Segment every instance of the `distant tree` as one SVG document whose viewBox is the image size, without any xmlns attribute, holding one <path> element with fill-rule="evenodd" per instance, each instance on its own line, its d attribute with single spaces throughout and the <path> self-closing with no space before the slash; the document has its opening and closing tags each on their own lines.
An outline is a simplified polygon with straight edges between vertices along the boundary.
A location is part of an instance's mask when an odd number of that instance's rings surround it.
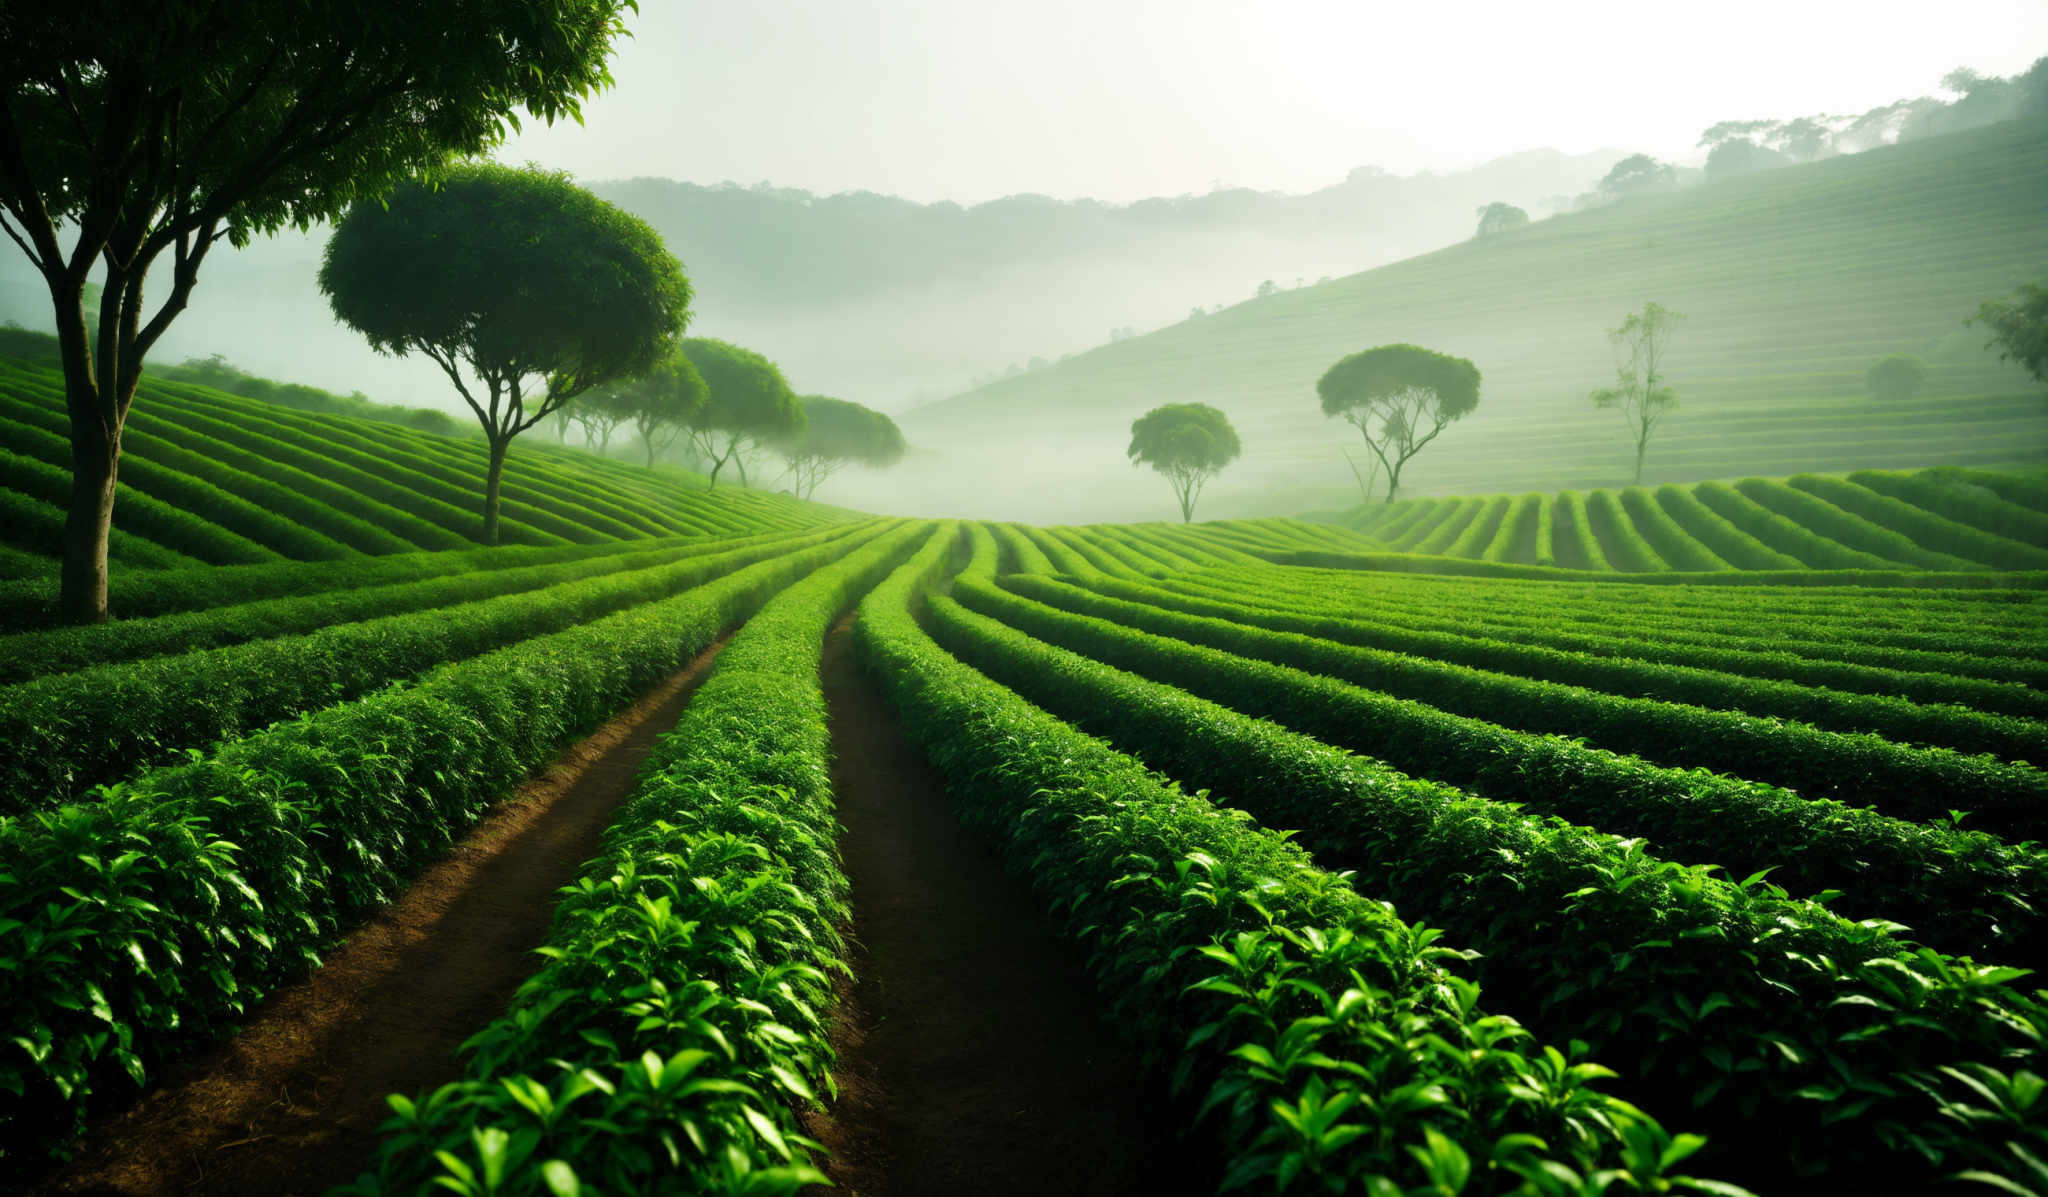
<svg viewBox="0 0 2048 1197">
<path fill-rule="evenodd" d="M 1241 442 L 1224 413 L 1209 404 L 1162 404 L 1132 423 L 1132 439 L 1126 454 L 1134 465 L 1148 465 L 1169 480 L 1185 522 L 1190 522 L 1196 501 L 1207 482 L 1241 454 Z"/>
<path fill-rule="evenodd" d="M 2001 360 L 2017 362 L 2038 381 L 2048 382 L 2048 284 L 2023 284 L 2009 299 L 1986 301 L 1965 324 L 1980 325 L 1990 330 L 1992 338 L 1985 348 L 1999 348 Z"/>
<path fill-rule="evenodd" d="M 1918 392 L 1928 373 L 1927 365 L 1916 354 L 1894 353 L 1878 360 L 1866 371 L 1866 384 L 1872 397 L 1881 400 L 1903 400 L 1911 398 Z"/>
<path fill-rule="evenodd" d="M 1202 306 L 1193 306 L 1190 310 L 1188 319 L 1194 319 L 1199 318 L 1207 314 Z"/>
<path fill-rule="evenodd" d="M 122 434 L 146 357 L 188 302 L 212 246 L 326 220 L 420 169 L 493 147 L 517 110 L 547 121 L 575 113 L 583 96 L 610 80 L 604 63 L 628 5 L 624 0 L 483 0 L 462 4 L 412 4 L 369 20 L 356 5 L 104 0 L 28 3 L 0 3 L 0 228 L 32 261 L 50 296 L 62 363 L 73 461 L 59 599 L 65 618 L 88 623 L 106 619 L 106 550 L 114 509 Z M 145 303 L 145 279 L 167 254 L 172 267 L 152 312 Z M 95 321 L 86 317 L 88 275 L 103 272 Z"/>
<path fill-rule="evenodd" d="M 1325 416 L 1340 416 L 1358 428 L 1387 476 L 1386 502 L 1394 500 L 1403 466 L 1452 423 L 1475 410 L 1480 398 L 1481 373 L 1471 361 L 1408 344 L 1392 344 L 1349 355 L 1332 366 L 1319 380 L 1317 388 Z"/>
<path fill-rule="evenodd" d="M 1666 381 L 1662 370 L 1671 330 L 1683 316 L 1651 301 L 1641 312 L 1629 314 L 1621 325 L 1607 334 L 1615 352 L 1616 386 L 1593 391 L 1590 397 L 1597 408 L 1622 411 L 1635 445 L 1634 483 L 1641 484 L 1648 443 L 1659 423 L 1679 405 L 1676 392 Z"/>
<path fill-rule="evenodd" d="M 1486 238 L 1529 225 L 1529 217 L 1525 209 L 1503 202 L 1495 201 L 1476 210 L 1479 219 L 1475 238 Z"/>
<path fill-rule="evenodd" d="M 1598 184 L 1599 193 L 1612 198 L 1668 187 L 1676 181 L 1676 173 L 1673 167 L 1645 154 L 1636 154 L 1618 161 Z"/>
<path fill-rule="evenodd" d="M 576 404 L 559 409 L 559 413 L 566 413 L 578 426 L 587 441 L 600 454 L 607 452 L 612 432 L 627 419 L 627 413 L 612 401 L 613 393 L 607 389 L 595 389 Z"/>
<path fill-rule="evenodd" d="M 449 169 L 436 181 L 403 183 L 384 199 L 356 203 L 341 220 L 327 243 L 318 282 L 339 320 L 365 336 L 375 350 L 403 357 L 417 351 L 442 369 L 481 424 L 489 450 L 481 539 L 497 544 L 502 469 L 512 440 L 594 386 L 645 371 L 669 353 L 688 318 L 689 283 L 657 234 L 643 221 L 575 186 L 564 173 L 474 163 Z"/>
<path fill-rule="evenodd" d="M 1737 137 L 1718 142 L 1709 153 L 1704 169 L 1708 179 L 1716 179 L 1789 165 L 1792 161 L 1787 155 L 1746 138 Z"/>
<path fill-rule="evenodd" d="M 1255 298 L 1264 298 L 1275 294 L 1278 288 L 1272 279 L 1268 279 L 1261 282 L 1255 292 Z"/>
<path fill-rule="evenodd" d="M 778 368 L 762 355 L 717 339 L 693 338 L 681 342 L 682 353 L 699 374 L 707 390 L 706 400 L 689 425 L 689 434 L 700 455 L 712 464 L 708 486 L 715 488 L 718 475 L 729 462 L 736 466 L 742 486 L 747 485 L 746 454 L 754 448 L 786 445 L 801 435 L 804 427 L 803 409 Z"/>
<path fill-rule="evenodd" d="M 903 435 L 893 420 L 885 414 L 856 403 L 813 394 L 799 399 L 805 416 L 805 429 L 784 451 L 797 497 L 809 499 L 820 483 L 850 464 L 882 469 L 900 461 L 907 450 Z"/>
<path fill-rule="evenodd" d="M 708 388 L 691 362 L 677 351 L 640 376 L 618 380 L 597 389 L 574 406 L 572 410 L 601 409 L 611 413 L 618 423 L 632 426 L 639 437 L 649 469 L 654 465 L 659 455 L 674 445 L 700 416 L 708 400 Z"/>
</svg>

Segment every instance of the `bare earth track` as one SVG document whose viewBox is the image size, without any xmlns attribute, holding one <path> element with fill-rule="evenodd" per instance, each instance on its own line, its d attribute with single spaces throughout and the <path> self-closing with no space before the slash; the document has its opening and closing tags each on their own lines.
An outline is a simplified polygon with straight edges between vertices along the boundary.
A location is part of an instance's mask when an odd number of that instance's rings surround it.
<svg viewBox="0 0 2048 1197">
<path fill-rule="evenodd" d="M 833 1192 L 854 1197 L 1022 1194 L 1099 1195 L 1214 1191 L 1213 1162 L 1175 1138 L 1173 1112 L 1111 1036 L 1086 973 L 1024 885 L 1007 875 L 994 852 L 956 819 L 941 778 L 894 724 L 885 700 L 854 662 L 848 621 L 828 636 L 823 671 L 834 750 L 833 783 L 853 908 L 853 982 L 842 985 L 834 1032 L 841 1096 L 827 1117 L 813 1117 L 808 1130 L 832 1149 Z"/>
<path fill-rule="evenodd" d="M 660 736 L 675 724 L 723 643 L 722 639 L 631 707 L 570 748 L 492 812 L 400 897 L 357 930 L 306 980 L 272 995 L 235 1039 L 173 1071 L 133 1109 L 86 1134 L 74 1164 L 47 1178 L 39 1191 L 72 1194 L 314 1195 L 355 1178 L 373 1159 L 389 1092 L 415 1093 L 459 1078 L 456 1046 L 504 1010 L 517 986 L 533 971 L 553 913 L 554 895 L 595 852 L 612 811 L 631 791 L 640 765 Z"/>
</svg>

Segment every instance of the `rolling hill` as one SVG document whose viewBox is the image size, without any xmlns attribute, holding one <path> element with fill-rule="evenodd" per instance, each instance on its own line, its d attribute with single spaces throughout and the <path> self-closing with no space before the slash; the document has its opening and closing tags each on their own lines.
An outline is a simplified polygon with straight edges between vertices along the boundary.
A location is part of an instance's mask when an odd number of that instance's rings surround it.
<svg viewBox="0 0 2048 1197">
<path fill-rule="evenodd" d="M 1211 402 L 1231 415 L 1247 448 L 1245 458 L 1214 483 L 1204 510 L 1232 516 L 1330 507 L 1358 494 L 1338 449 L 1360 447 L 1354 430 L 1319 413 L 1313 383 L 1340 356 L 1373 345 L 1406 340 L 1472 358 L 1486 374 L 1481 407 L 1409 464 L 1408 494 L 1580 488 L 1627 482 L 1630 459 L 1618 417 L 1592 409 L 1585 396 L 1612 376 L 1604 330 L 1650 299 L 1687 314 L 1668 363 L 1683 405 L 1651 448 L 1648 483 L 1870 468 L 2020 464 L 2048 459 L 2048 406 L 2038 385 L 1984 351 L 1982 334 L 1960 325 L 1980 302 L 2048 272 L 2048 124 L 2017 121 L 1822 162 L 1625 200 L 1314 286 L 1274 294 L 908 412 L 900 421 L 911 440 L 929 452 L 912 475 L 873 480 L 848 496 L 853 505 L 1010 518 L 1111 519 L 1162 514 L 1164 487 L 1120 465 L 1130 419 L 1160 402 Z M 1918 398 L 1881 404 L 1864 394 L 1863 372 L 1878 357 L 1903 350 L 1928 358 L 1932 373 Z"/>
</svg>

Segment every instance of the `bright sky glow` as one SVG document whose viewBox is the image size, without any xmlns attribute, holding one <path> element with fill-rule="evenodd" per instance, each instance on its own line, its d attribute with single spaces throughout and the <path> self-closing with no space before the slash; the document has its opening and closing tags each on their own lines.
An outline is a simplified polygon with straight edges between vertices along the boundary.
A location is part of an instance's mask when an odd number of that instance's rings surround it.
<svg viewBox="0 0 2048 1197">
<path fill-rule="evenodd" d="M 1466 165 L 1544 145 L 1572 152 L 1612 147 L 1686 157 L 1699 131 L 1716 120 L 1860 110 L 1906 96 L 1937 93 L 1939 78 L 1958 65 L 2009 76 L 2048 51 L 2048 4 L 2040 0 L 1729 0 L 1696 3 L 1307 0 L 779 0 L 718 4 L 646 0 L 613 64 L 618 85 L 587 106 L 585 124 L 529 129 L 502 156 L 568 168 L 587 181 L 649 174 L 697 182 L 764 181 L 822 191 L 863 190 L 966 203 L 1024 191 L 1115 200 L 1206 191 L 1219 183 L 1282 191 L 1311 191 L 1368 162 L 1401 173 Z"/>
</svg>

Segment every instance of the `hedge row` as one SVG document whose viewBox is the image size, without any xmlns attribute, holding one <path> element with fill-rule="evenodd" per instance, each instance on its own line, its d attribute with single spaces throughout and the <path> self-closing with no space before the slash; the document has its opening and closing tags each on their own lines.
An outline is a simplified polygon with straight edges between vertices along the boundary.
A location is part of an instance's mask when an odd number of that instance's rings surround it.
<svg viewBox="0 0 2048 1197">
<path fill-rule="evenodd" d="M 124 488 L 117 496 L 113 520 L 117 530 L 131 531 L 162 547 L 214 565 L 283 561 L 280 553 L 182 509 L 142 493 Z M 0 473 L 10 488 L 53 506 L 61 513 L 69 510 L 72 473 L 67 469 L 0 447 Z"/>
<path fill-rule="evenodd" d="M 1866 470 L 1848 474 L 1848 481 L 1919 508 L 2029 546 L 2048 545 L 2048 514 L 2003 498 L 1986 487 L 1959 479 L 1946 481 L 1935 470 L 1912 473 Z"/>
<path fill-rule="evenodd" d="M 1323 867 L 1355 871 L 1358 886 L 1482 953 L 1472 967 L 1494 1006 L 1526 1018 L 1547 1038 L 1585 1038 L 1599 1057 L 1631 1061 L 1622 1089 L 1653 1109 L 1697 1108 L 1717 1147 L 1718 1170 L 1762 1183 L 1823 1171 L 1832 1185 L 1921 1174 L 1920 1184 L 1965 1164 L 2025 1177 L 2024 1159 L 1942 1115 L 1970 1094 L 1939 1070 L 1978 1065 L 2012 1084 L 2048 1022 L 2048 1011 L 2012 984 L 2023 969 L 1989 970 L 1949 958 L 1924 959 L 1873 924 L 1854 924 L 1755 879 L 1739 885 L 1647 855 L 1642 843 L 1540 818 L 1334 750 L 1309 738 L 1048 646 L 936 596 L 926 622 L 941 645 L 1025 697 L 1193 786 L 1216 787 L 1265 825 L 1297 828 Z M 2004 1131 L 2048 1143 L 2048 1125 L 2014 1111 Z M 1933 1166 L 1892 1146 L 1911 1134 L 1939 1152 Z M 969 572 L 955 592 L 989 597 L 992 588 Z M 1910 1008 L 1894 1000 L 1901 974 L 1920 988 Z M 2037 892 L 2048 894 L 2048 865 L 2036 865 Z"/>
<path fill-rule="evenodd" d="M 1927 550 L 1901 534 L 1873 523 L 1822 498 L 1777 480 L 1747 479 L 1735 484 L 1737 490 L 1756 503 L 1823 537 L 1859 551 L 1923 569 L 1950 571 L 1978 569 L 1980 565 L 1949 554 Z"/>
<path fill-rule="evenodd" d="M 1883 527 L 1894 530 L 1923 547 L 1996 568 L 2019 570 L 2048 569 L 2048 550 L 1970 526 L 1840 478 L 1801 474 L 1788 480 L 1791 485 Z"/>
<path fill-rule="evenodd" d="M 793 1192 L 803 1183 L 823 1183 L 795 1114 L 831 1090 L 827 1013 L 831 973 L 844 970 L 838 928 L 846 915 L 847 884 L 839 866 L 829 773 L 829 740 L 818 666 L 830 621 L 934 532 L 927 524 L 904 527 L 809 575 L 773 599 L 729 641 L 673 731 L 664 736 L 605 835 L 603 846 L 558 905 L 541 969 L 520 987 L 508 1010 L 465 1044 L 466 1078 L 429 1094 L 391 1099 L 398 1116 L 375 1165 L 349 1191 L 360 1194 L 423 1192 L 487 1170 L 478 1144 L 499 1135 L 532 1146 L 500 1180 L 500 1192 L 561 1192 L 563 1175 L 604 1192 Z M 654 988 L 687 1001 L 688 1017 L 648 1018 L 647 993 Z"/>
<path fill-rule="evenodd" d="M 1635 529 L 1672 570 L 1683 572 L 1709 572 L 1731 569 L 1730 564 L 1694 538 L 1669 515 L 1646 487 L 1630 486 L 1619 493 L 1620 505 Z"/>
<path fill-rule="evenodd" d="M 918 627 L 909 606 L 943 562 L 929 553 L 888 580 L 862 607 L 855 640 L 909 733 L 944 774 L 964 820 L 999 843 L 1011 869 L 1029 881 L 1083 948 L 1116 1025 L 1191 1094 L 1226 1145 L 1225 1187 L 1377 1192 L 1582 1191 L 1592 1173 L 1613 1169 L 1606 1184 L 1696 1192 L 1689 1180 L 1662 1175 L 1699 1147 L 1697 1138 L 1667 1135 L 1649 1116 L 1593 1087 L 1609 1071 L 1535 1042 L 1513 1021 L 1480 1013 L 1477 986 L 1445 968 L 1461 955 L 1315 866 L 1289 841 L 1159 782 L 1134 761 L 1071 729 L 946 655 Z"/>
<path fill-rule="evenodd" d="M 684 593 L 444 667 L 412 684 L 332 707 L 229 745 L 211 757 L 144 775 L 94 801 L 0 822 L 0 1154 L 27 1155 L 62 1150 L 89 1104 L 104 1109 L 127 1102 L 164 1061 L 230 1031 L 267 992 L 317 963 L 317 953 L 359 914 L 389 900 L 412 873 L 447 850 L 453 836 L 552 754 L 673 671 L 788 584 L 857 546 L 849 537 L 764 561 Z"/>
<path fill-rule="evenodd" d="M 1668 484 L 1658 487 L 1654 493 L 1656 503 L 1677 527 L 1717 557 L 1737 569 L 1801 569 L 1807 566 L 1804 562 L 1768 547 L 1707 506 L 1688 488 Z"/>
<path fill-rule="evenodd" d="M 23 556 L 37 558 L 37 570 L 0 574 L 0 622 L 26 613 L 10 601 L 16 595 L 48 593 L 53 614 L 58 584 L 55 571 L 64 552 L 65 509 L 49 501 L 0 486 L 0 540 L 19 549 Z M 156 544 L 135 534 L 115 527 L 109 538 L 109 558 L 113 564 L 155 571 L 194 566 L 192 558 Z"/>
<path fill-rule="evenodd" d="M 328 627 L 312 633 L 80 670 L 0 688 L 0 815 L 47 808 L 141 767 L 304 711 L 352 698 L 432 667 L 660 598 L 751 563 L 846 534 L 834 532 L 574 581 L 535 591 Z"/>
<path fill-rule="evenodd" d="M 1614 491 L 1600 489 L 1588 493 L 1585 498 L 1587 518 L 1603 554 L 1614 569 L 1628 573 L 1649 573 L 1669 571 L 1672 567 L 1662 559 L 1638 529 Z"/>
</svg>

